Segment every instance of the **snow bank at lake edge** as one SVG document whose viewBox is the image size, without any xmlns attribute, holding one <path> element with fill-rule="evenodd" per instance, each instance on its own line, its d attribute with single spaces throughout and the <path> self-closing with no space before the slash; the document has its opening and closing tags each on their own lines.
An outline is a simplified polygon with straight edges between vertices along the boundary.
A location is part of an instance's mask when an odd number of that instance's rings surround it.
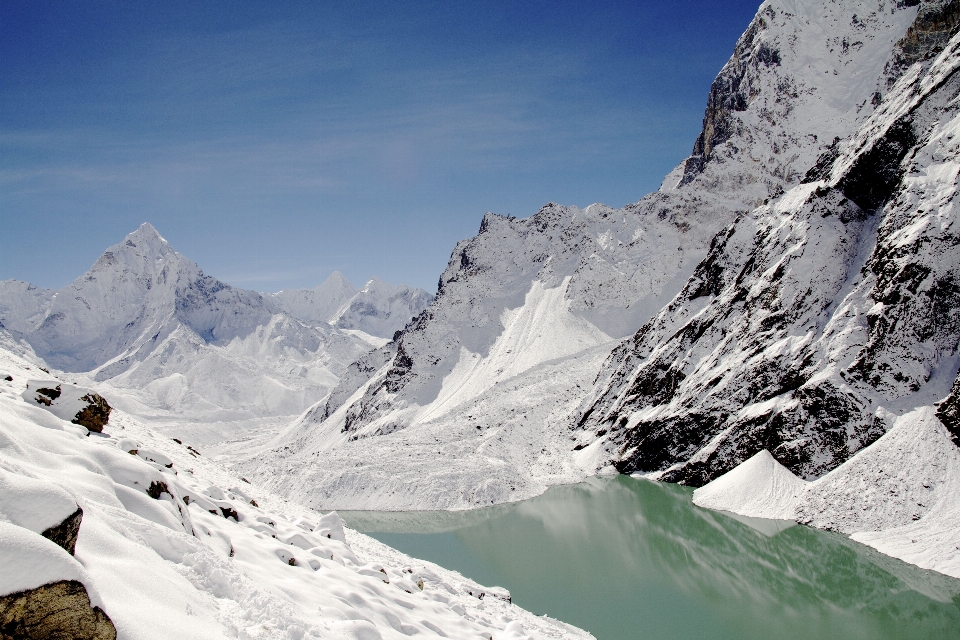
<svg viewBox="0 0 960 640">
<path fill-rule="evenodd" d="M 946 429 L 935 416 L 933 407 L 923 407 L 899 417 L 890 431 L 842 465 L 819 479 L 809 482 L 796 478 L 764 450 L 724 475 L 694 492 L 693 503 L 705 508 L 728 511 L 746 516 L 776 519 L 790 519 L 819 528 L 838 531 L 881 552 L 921 567 L 960 578 L 960 450 L 952 442 Z"/>
</svg>

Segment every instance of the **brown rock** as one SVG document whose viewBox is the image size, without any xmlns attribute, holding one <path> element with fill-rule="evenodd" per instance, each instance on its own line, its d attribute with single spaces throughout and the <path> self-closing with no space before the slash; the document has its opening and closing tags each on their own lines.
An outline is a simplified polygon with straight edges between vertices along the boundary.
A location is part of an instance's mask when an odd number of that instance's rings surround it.
<svg viewBox="0 0 960 640">
<path fill-rule="evenodd" d="M 92 607 L 86 589 L 80 582 L 71 580 L 52 583 L 30 590 L 15 593 L 0 597 L 0 640 L 116 640 L 116 630 L 109 617 L 98 607 Z"/>
<path fill-rule="evenodd" d="M 102 432 L 104 426 L 107 424 L 112 408 L 103 397 L 95 393 L 89 393 L 80 399 L 89 402 L 87 407 L 78 412 L 71 422 L 85 427 L 91 431 L 98 432 Z"/>
</svg>

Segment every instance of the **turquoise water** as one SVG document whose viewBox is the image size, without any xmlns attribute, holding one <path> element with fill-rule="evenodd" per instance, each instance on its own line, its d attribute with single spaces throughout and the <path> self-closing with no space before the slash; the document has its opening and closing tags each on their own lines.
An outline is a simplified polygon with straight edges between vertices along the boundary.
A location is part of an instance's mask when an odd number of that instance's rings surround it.
<svg viewBox="0 0 960 640">
<path fill-rule="evenodd" d="M 454 569 L 480 583 L 509 588 L 515 603 L 537 614 L 546 614 L 590 631 L 600 640 L 653 639 L 743 640 L 754 639 L 960 639 L 960 581 L 886 557 L 843 536 L 783 522 L 735 517 L 693 506 L 690 489 L 619 476 L 554 488 L 532 500 L 468 512 L 342 512 L 347 524 L 409 554 Z"/>
</svg>

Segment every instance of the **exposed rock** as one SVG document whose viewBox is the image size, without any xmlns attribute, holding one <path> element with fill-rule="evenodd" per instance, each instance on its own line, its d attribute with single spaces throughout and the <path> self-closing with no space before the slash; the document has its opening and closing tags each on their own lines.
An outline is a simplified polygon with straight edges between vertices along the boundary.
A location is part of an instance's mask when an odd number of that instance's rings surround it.
<svg viewBox="0 0 960 640">
<path fill-rule="evenodd" d="M 102 432 L 104 426 L 107 424 L 112 408 L 102 396 L 96 393 L 91 393 L 83 396 L 81 400 L 88 402 L 88 405 L 79 411 L 71 422 L 85 427 L 91 431 L 98 432 Z"/>
<path fill-rule="evenodd" d="M 37 588 L 0 597 L 0 640 L 116 640 L 116 630 L 108 615 L 98 607 L 92 607 L 86 588 L 79 581 L 67 580 L 44 585 Z"/>
<path fill-rule="evenodd" d="M 954 443 L 960 448 L 960 375 L 954 383 L 948 396 L 938 404 L 936 415 L 946 427 Z"/>
<path fill-rule="evenodd" d="M 928 404 L 938 379 L 953 375 L 960 339 L 960 243 L 954 228 L 955 168 L 960 152 L 952 142 L 960 125 L 955 103 L 960 87 L 957 57 L 930 51 L 898 81 L 856 133 L 831 145 L 798 186 L 739 219 L 715 237 L 708 254 L 676 299 L 610 356 L 593 397 L 582 404 L 574 425 L 586 433 L 608 433 L 610 454 L 620 471 L 659 472 L 660 479 L 699 486 L 721 475 L 764 449 L 793 473 L 807 480 L 823 476 L 884 434 L 896 412 Z M 946 423 L 955 418 L 955 406 L 949 398 L 940 409 Z M 951 53 L 960 45 L 956 35 L 950 42 Z"/>
<path fill-rule="evenodd" d="M 58 525 L 49 528 L 40 533 L 42 536 L 50 540 L 67 551 L 67 552 L 74 556 L 76 543 L 83 515 L 82 509 L 78 506 L 76 511 Z"/>
<path fill-rule="evenodd" d="M 47 406 L 51 406 L 52 402 L 61 396 L 61 386 L 58 385 L 55 389 L 45 388 L 41 388 L 37 389 L 37 394 L 36 401 Z"/>
<path fill-rule="evenodd" d="M 152 481 L 146 492 L 148 496 L 156 500 L 160 500 L 161 494 L 165 493 L 172 497 L 172 495 L 166 483 L 162 481 Z"/>
<path fill-rule="evenodd" d="M 235 508 L 228 506 L 219 506 L 223 518 L 228 519 L 232 519 L 239 522 L 240 517 L 238 513 Z M 293 564 L 293 562 L 290 563 Z"/>
</svg>

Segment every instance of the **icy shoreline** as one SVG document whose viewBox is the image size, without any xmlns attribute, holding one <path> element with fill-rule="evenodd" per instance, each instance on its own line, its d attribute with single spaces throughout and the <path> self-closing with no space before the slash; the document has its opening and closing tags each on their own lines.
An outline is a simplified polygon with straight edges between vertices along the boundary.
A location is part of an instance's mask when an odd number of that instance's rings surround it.
<svg viewBox="0 0 960 640">
<path fill-rule="evenodd" d="M 743 516 L 790 520 L 822 529 L 838 531 L 885 554 L 924 568 L 960 579 L 960 449 L 954 446 L 946 429 L 929 406 L 917 409 L 897 419 L 890 431 L 842 465 L 817 480 L 806 482 L 795 476 L 764 450 L 724 475 L 694 492 L 694 503 L 701 507 L 732 512 Z"/>
</svg>

